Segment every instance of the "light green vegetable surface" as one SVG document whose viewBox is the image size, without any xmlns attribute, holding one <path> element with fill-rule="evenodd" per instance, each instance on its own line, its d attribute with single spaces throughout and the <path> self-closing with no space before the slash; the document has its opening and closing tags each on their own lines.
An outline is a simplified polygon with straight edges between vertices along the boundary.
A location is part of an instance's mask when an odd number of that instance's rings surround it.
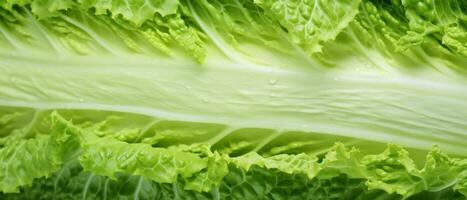
<svg viewBox="0 0 467 200">
<path fill-rule="evenodd" d="M 286 200 L 390 200 L 394 199 L 429 200 L 461 200 L 467 197 L 467 0 L 0 0 L 0 199 L 109 199 L 223 199 L 254 200 L 263 199 Z"/>
</svg>

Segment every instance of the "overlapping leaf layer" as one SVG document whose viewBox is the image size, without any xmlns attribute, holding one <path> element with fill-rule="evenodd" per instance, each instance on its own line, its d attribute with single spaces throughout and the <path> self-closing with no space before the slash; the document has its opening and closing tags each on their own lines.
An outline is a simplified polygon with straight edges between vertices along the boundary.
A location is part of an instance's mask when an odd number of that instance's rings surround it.
<svg viewBox="0 0 467 200">
<path fill-rule="evenodd" d="M 465 199 L 467 195 L 467 48 L 467 0 L 390 0 L 386 1 L 364 0 L 104 0 L 0 0 L 0 199 L 361 199 Z"/>
<path fill-rule="evenodd" d="M 119 120 L 117 116 L 108 116 L 108 121 L 93 122 L 91 118 L 74 117 L 79 121 L 75 124 L 55 112 L 37 116 L 31 130 L 15 129 L 16 133 L 2 138 L 2 148 L 0 152 L 3 163 L 0 173 L 2 191 L 10 194 L 3 194 L 3 198 L 22 199 L 28 198 L 41 199 L 57 198 L 96 199 L 132 198 L 151 199 L 177 198 L 184 199 L 246 199 L 286 199 L 293 198 L 348 199 L 387 198 L 391 199 L 431 197 L 433 195 L 440 199 L 464 198 L 466 179 L 466 160 L 452 158 L 435 148 L 428 153 L 424 167 L 419 169 L 403 148 L 396 145 L 389 145 L 383 153 L 372 155 L 363 154 L 354 148 L 348 149 L 341 143 L 337 143 L 322 156 L 302 153 L 284 153 L 268 155 L 263 151 L 238 154 L 246 149 L 242 144 L 231 141 L 229 147 L 217 149 L 205 142 L 188 144 L 167 144 L 177 140 L 191 137 L 185 133 L 187 127 L 196 132 L 202 137 L 216 129 L 208 126 L 198 127 L 174 126 L 167 122 L 155 123 L 151 128 L 137 127 L 133 124 L 117 127 L 111 125 Z M 2 115 L 3 123 L 21 120 L 21 113 L 17 112 L 10 115 Z M 307 144 L 296 144 L 295 146 L 283 146 L 283 152 L 294 152 Z M 35 137 L 28 136 L 18 139 L 19 135 L 30 135 L 35 132 Z M 313 141 L 322 144 L 327 141 Z"/>
</svg>

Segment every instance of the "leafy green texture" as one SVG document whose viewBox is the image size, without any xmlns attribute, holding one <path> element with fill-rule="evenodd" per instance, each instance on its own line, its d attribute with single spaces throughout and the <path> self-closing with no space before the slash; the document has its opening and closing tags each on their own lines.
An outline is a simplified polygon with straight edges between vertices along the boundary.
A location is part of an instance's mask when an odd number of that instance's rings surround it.
<svg viewBox="0 0 467 200">
<path fill-rule="evenodd" d="M 2 192 L 20 192 L 20 194 L 5 195 L 5 198 L 27 198 L 23 196 L 42 198 L 83 198 L 87 199 L 116 198 L 111 195 L 118 195 L 137 198 L 190 198 L 185 196 L 196 198 L 256 198 L 281 199 L 292 197 L 293 190 L 303 191 L 296 198 L 310 198 L 316 196 L 323 199 L 346 198 L 369 198 L 374 195 L 384 198 L 406 198 L 426 192 L 433 192 L 440 196 L 451 196 L 461 198 L 462 184 L 461 174 L 465 173 L 464 160 L 453 159 L 434 148 L 429 154 L 424 168 L 418 169 L 405 150 L 398 146 L 390 145 L 383 153 L 374 155 L 362 155 L 355 149 L 347 150 L 340 142 L 331 148 L 320 161 L 315 155 L 299 154 L 281 154 L 265 157 L 253 152 L 239 156 L 233 156 L 212 151 L 210 147 L 202 144 L 180 145 L 173 145 L 164 148 L 142 143 L 128 143 L 113 135 L 101 134 L 106 131 L 102 123 L 91 123 L 85 120 L 76 125 L 65 119 L 56 112 L 44 116 L 43 125 L 42 130 L 49 134 L 40 134 L 35 138 L 6 143 L 0 152 L 5 164 L 1 172 Z M 452 191 L 452 187 L 459 188 L 458 192 Z M 130 184 L 130 187 L 118 184 Z M 47 190 L 45 195 L 40 190 Z"/>
<path fill-rule="evenodd" d="M 321 49 L 321 43 L 335 38 L 348 24 L 354 17 L 357 14 L 360 1 L 305 1 L 295 1 L 285 0 L 281 1 L 267 0 L 255 0 L 255 2 L 265 10 L 266 15 L 269 15 L 275 18 L 281 25 L 287 29 L 292 41 L 298 44 L 305 49 L 305 51 L 310 53 L 319 52 Z"/>
<path fill-rule="evenodd" d="M 347 1 L 341 0 L 197 0 L 2 0 L 0 4 L 0 199 L 360 199 L 466 199 L 467 190 L 467 2 L 458 0 L 396 0 L 382 1 L 360 0 Z"/>
</svg>

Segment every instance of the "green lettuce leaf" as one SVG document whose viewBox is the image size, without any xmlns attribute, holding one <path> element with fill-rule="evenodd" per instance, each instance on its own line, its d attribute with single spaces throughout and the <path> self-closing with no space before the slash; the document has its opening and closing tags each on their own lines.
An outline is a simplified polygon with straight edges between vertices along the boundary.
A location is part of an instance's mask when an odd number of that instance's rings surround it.
<svg viewBox="0 0 467 200">
<path fill-rule="evenodd" d="M 120 184 L 122 178 L 137 181 L 135 191 L 129 193 L 133 195 L 158 195 L 140 193 L 141 187 L 156 193 L 161 192 L 159 186 L 166 184 L 178 185 L 181 190 L 193 191 L 194 194 L 208 193 L 219 195 L 235 195 L 235 190 L 223 188 L 223 192 L 218 191 L 234 177 L 247 173 L 283 174 L 287 176 L 298 176 L 305 181 L 320 182 L 324 180 L 325 185 L 320 185 L 313 189 L 305 186 L 306 190 L 334 190 L 334 182 L 342 183 L 341 177 L 356 184 L 357 194 L 352 194 L 355 188 L 342 186 L 345 194 L 333 194 L 329 191 L 321 195 L 325 198 L 341 197 L 341 195 L 366 195 L 375 191 L 384 191 L 381 195 L 396 194 L 402 198 L 408 198 L 423 192 L 443 193 L 451 187 L 450 195 L 459 196 L 458 192 L 462 192 L 462 175 L 467 169 L 463 164 L 464 160 L 453 159 L 436 149 L 429 153 L 424 168 L 418 169 L 413 160 L 408 157 L 408 152 L 399 146 L 391 145 L 381 154 L 361 156 L 356 149 L 347 150 L 341 143 L 336 144 L 320 162 L 316 156 L 304 154 L 280 154 L 264 157 L 255 152 L 233 157 L 228 154 L 222 154 L 203 144 L 181 145 L 171 145 L 165 148 L 152 146 L 144 143 L 129 143 L 109 135 L 102 134 L 102 123 L 94 124 L 84 121 L 76 125 L 65 119 L 56 112 L 52 112 L 49 117 L 43 119 L 45 124 L 50 124 L 48 134 L 39 134 L 34 138 L 7 143 L 0 153 L 7 164 L 2 168 L 0 179 L 2 192 L 21 192 L 21 195 L 37 195 L 34 187 L 53 187 L 53 193 L 64 189 L 57 183 L 64 175 L 75 176 L 65 185 L 74 184 L 66 187 L 82 188 L 77 190 L 83 198 L 99 198 L 99 195 L 110 195 L 111 190 L 107 184 Z M 256 184 L 267 184 L 269 178 L 261 178 L 247 184 L 256 191 L 249 198 L 270 194 L 266 191 L 280 186 L 269 186 L 257 188 Z M 34 185 L 35 179 L 43 180 L 45 185 Z M 275 195 L 287 197 L 284 191 L 279 190 Z M 43 125 L 42 129 L 47 130 L 47 126 Z M 328 180 L 333 180 L 326 186 Z M 453 186 L 458 190 L 452 191 Z M 74 178 L 79 183 L 74 183 Z"/>
<path fill-rule="evenodd" d="M 300 0 L 117 0 L 111 1 L 89 0 L 2 0 L 0 8 L 0 199 L 446 199 L 466 199 L 467 190 L 467 2 L 458 0 L 432 1 L 393 0 L 387 1 L 356 0 L 352 1 Z"/>
</svg>

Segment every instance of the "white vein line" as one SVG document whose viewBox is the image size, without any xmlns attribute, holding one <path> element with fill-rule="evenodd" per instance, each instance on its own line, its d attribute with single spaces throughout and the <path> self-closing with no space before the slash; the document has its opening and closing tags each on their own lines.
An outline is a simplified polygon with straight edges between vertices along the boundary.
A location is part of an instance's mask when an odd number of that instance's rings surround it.
<svg viewBox="0 0 467 200">
<path fill-rule="evenodd" d="M 215 187 L 213 190 L 213 199 L 216 200 L 220 200 L 220 196 L 219 187 Z"/>
<path fill-rule="evenodd" d="M 139 196 L 138 196 L 141 189 L 141 188 L 143 181 L 143 177 L 141 176 L 138 181 L 138 184 L 136 188 L 133 196 L 133 200 L 139 200 Z"/>
<path fill-rule="evenodd" d="M 366 50 L 366 49 L 362 44 L 352 29 L 348 32 L 348 34 L 358 49 L 365 58 L 373 64 L 386 72 L 390 74 L 398 74 L 399 72 L 397 69 L 389 65 L 386 61 L 388 59 L 383 58 L 381 54 L 374 52 Z"/>
<path fill-rule="evenodd" d="M 0 33 L 2 33 L 6 39 L 14 48 L 19 49 L 21 50 L 26 49 L 20 42 L 15 39 L 13 35 L 9 34 L 6 30 L 8 30 L 3 23 L 3 22 L 0 21 Z"/>
<path fill-rule="evenodd" d="M 82 200 L 86 200 L 86 196 L 90 185 L 93 178 L 93 174 L 91 173 L 89 173 L 89 176 L 87 180 L 84 188 Z"/>
<path fill-rule="evenodd" d="M 261 142 L 251 151 L 256 152 L 258 152 L 260 150 L 266 145 L 283 133 L 276 131 L 274 131 L 271 135 L 261 140 Z"/>
<path fill-rule="evenodd" d="M 190 0 L 189 2 L 188 0 L 188 5 L 191 12 L 195 20 L 201 28 L 209 37 L 222 53 L 230 59 L 238 63 L 246 63 L 246 59 L 242 56 L 232 50 L 231 49 L 223 40 L 223 39 L 219 37 L 219 35 L 215 29 L 210 29 L 201 19 L 193 7 Z"/>
<path fill-rule="evenodd" d="M 24 130 L 24 134 L 27 138 L 27 136 L 31 136 L 32 133 L 29 132 L 31 132 L 34 125 L 37 121 L 38 120 L 40 115 L 42 112 L 42 110 L 38 109 L 36 110 L 35 110 L 32 118 L 28 124 L 24 127 L 23 132 Z"/>
<path fill-rule="evenodd" d="M 114 50 L 119 48 L 115 47 L 114 47 L 106 42 L 105 42 L 103 38 L 102 38 L 96 33 L 79 22 L 69 17 L 62 14 L 62 15 L 59 16 L 64 19 L 66 21 L 72 24 L 86 32 L 89 35 L 102 47 L 107 51 L 113 54 L 117 54 L 120 52 Z"/>
<path fill-rule="evenodd" d="M 227 127 L 215 136 L 206 142 L 209 143 L 207 144 L 213 145 L 215 144 L 232 133 L 233 131 L 237 129 L 238 128 L 231 127 Z"/>
<path fill-rule="evenodd" d="M 161 121 L 159 120 L 155 119 L 153 120 L 147 124 L 141 129 L 140 133 L 136 139 L 135 141 L 138 142 L 140 141 L 145 133 L 157 123 Z"/>
<path fill-rule="evenodd" d="M 174 192 L 174 199 L 178 199 L 176 200 L 180 199 L 180 195 L 178 193 L 178 189 L 176 185 L 177 182 L 174 182 L 172 185 L 172 189 Z"/>
<path fill-rule="evenodd" d="M 27 141 L 20 143 L 20 146 L 15 147 L 14 152 L 11 156 L 6 162 L 1 165 L 4 165 L 5 167 L 5 173 L 6 177 L 10 177 L 9 170 L 10 165 L 9 165 L 13 159 L 17 159 L 16 155 L 18 151 L 21 151 L 23 146 L 27 143 Z M 14 177 L 16 178 L 14 179 L 20 180 L 23 178 Z"/>
<path fill-rule="evenodd" d="M 33 25 L 37 28 L 42 35 L 48 42 L 52 47 L 55 52 L 61 54 L 67 54 L 68 51 L 57 41 L 51 37 L 50 38 L 51 33 L 50 33 L 44 29 L 44 28 L 36 19 L 27 8 L 22 9 L 27 13 L 28 17 L 31 21 Z"/>
<path fill-rule="evenodd" d="M 104 184 L 104 193 L 103 191 L 104 195 L 103 193 L 104 197 L 103 195 L 103 200 L 107 200 L 108 184 L 110 179 L 108 178 L 106 178 L 106 180 Z"/>
<path fill-rule="evenodd" d="M 64 169 L 65 169 L 70 165 L 74 163 L 72 162 L 67 162 L 67 163 L 63 165 L 61 169 L 57 174 L 56 178 L 54 182 L 54 192 L 55 194 L 57 187 L 58 189 L 58 183 L 61 178 L 64 171 Z M 83 151 L 79 150 L 74 153 L 74 154 L 67 158 L 70 158 L 68 159 L 73 158 L 77 158 L 77 156 L 81 154 L 81 152 Z"/>
</svg>

